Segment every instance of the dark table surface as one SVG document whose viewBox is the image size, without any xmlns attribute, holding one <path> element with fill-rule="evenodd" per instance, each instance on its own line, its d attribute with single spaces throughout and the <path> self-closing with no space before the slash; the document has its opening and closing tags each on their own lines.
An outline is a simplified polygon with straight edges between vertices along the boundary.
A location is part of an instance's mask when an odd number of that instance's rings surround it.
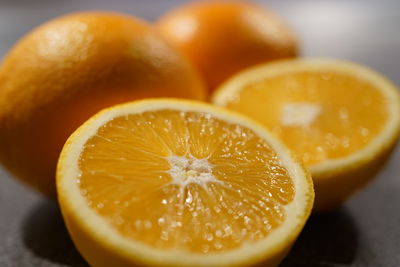
<svg viewBox="0 0 400 267">
<path fill-rule="evenodd" d="M 391 267 L 400 266 L 400 150 L 398 147 L 389 163 L 373 182 L 351 199 L 338 211 L 328 214 L 312 216 L 291 252 L 281 266 L 316 266 L 337 267 L 352 266 Z M 369 66 L 385 74 L 396 84 L 400 86 L 400 1 L 339 0 L 335 1 L 302 0 L 258 1 L 273 8 L 287 20 L 297 32 L 302 44 L 302 52 L 303 56 L 334 57 L 352 60 Z M 22 186 L 0 167 L 0 266 L 87 266 L 74 247 L 69 238 L 56 204 Z M 185 1 L 151 0 L 80 1 L 76 0 L 63 1 L 59 0 L 0 0 L 0 57 L 2 57 L 18 38 L 35 26 L 51 18 L 68 12 L 80 10 L 114 10 L 134 14 L 152 20 L 168 9 Z"/>
</svg>

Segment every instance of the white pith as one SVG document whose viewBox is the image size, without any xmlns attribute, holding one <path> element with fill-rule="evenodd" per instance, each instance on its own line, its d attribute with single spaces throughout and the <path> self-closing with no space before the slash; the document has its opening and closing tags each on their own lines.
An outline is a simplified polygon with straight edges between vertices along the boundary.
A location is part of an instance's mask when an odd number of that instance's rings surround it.
<svg viewBox="0 0 400 267">
<path fill-rule="evenodd" d="M 309 126 L 314 121 L 321 111 L 321 106 L 311 103 L 286 103 L 283 107 L 281 113 L 281 123 L 286 126 Z"/>
<path fill-rule="evenodd" d="M 57 183 L 59 195 L 65 199 L 66 208 L 73 211 L 74 220 L 79 224 L 96 239 L 119 251 L 126 257 L 154 264 L 174 266 L 188 265 L 193 266 L 208 266 L 217 265 L 222 266 L 243 264 L 250 258 L 255 258 L 273 256 L 294 240 L 305 222 L 305 218 L 309 215 L 312 203 L 312 190 L 307 180 L 308 175 L 292 156 L 288 150 L 262 127 L 239 115 L 235 115 L 222 109 L 189 101 L 169 100 L 157 100 L 140 101 L 133 104 L 127 104 L 106 110 L 100 113 L 80 127 L 70 138 L 63 150 L 59 164 Z M 245 243 L 242 247 L 227 252 L 210 254 L 192 254 L 182 250 L 166 251 L 158 250 L 126 238 L 122 236 L 114 229 L 100 216 L 88 206 L 85 199 L 81 194 L 76 180 L 80 173 L 77 163 L 79 156 L 86 141 L 95 134 L 99 128 L 113 118 L 130 114 L 140 113 L 151 110 L 159 110 L 166 109 L 185 111 L 192 111 L 205 112 L 225 121 L 242 125 L 251 129 L 261 137 L 268 141 L 270 145 L 280 156 L 281 164 L 287 168 L 289 174 L 293 179 L 296 194 L 294 200 L 285 207 L 286 218 L 282 225 L 275 229 L 265 239 L 250 245 Z M 176 174 L 173 182 L 183 185 L 189 181 L 199 182 L 199 173 L 203 173 L 204 181 L 215 179 L 208 172 L 209 167 L 204 160 L 188 162 L 181 158 L 177 157 L 168 159 L 173 167 L 170 171 L 172 178 Z M 186 170 L 186 176 L 182 176 L 182 170 Z M 91 226 L 96 224 L 96 230 Z"/>
<path fill-rule="evenodd" d="M 213 96 L 212 103 L 223 107 L 230 101 L 237 98 L 238 93 L 249 84 L 265 80 L 271 77 L 283 75 L 289 73 L 295 73 L 299 71 L 331 71 L 335 73 L 341 73 L 357 77 L 374 85 L 377 89 L 381 91 L 387 104 L 388 114 L 387 122 L 379 134 L 365 147 L 356 152 L 344 157 L 336 159 L 332 159 L 317 163 L 308 167 L 313 175 L 318 176 L 324 173 L 331 173 L 353 167 L 369 161 L 382 151 L 385 151 L 396 139 L 399 134 L 400 128 L 400 98 L 396 88 L 392 83 L 378 73 L 363 66 L 353 63 L 339 60 L 329 59 L 298 59 L 294 60 L 289 60 L 257 66 L 240 73 L 235 76 L 222 85 Z"/>
<path fill-rule="evenodd" d="M 223 183 L 216 179 L 212 173 L 212 165 L 205 159 L 198 159 L 190 155 L 185 156 L 171 156 L 167 158 L 170 165 L 170 169 L 168 172 L 172 179 L 171 183 L 176 184 L 183 188 L 189 184 L 194 183 L 199 185 L 205 189 L 207 188 L 207 183 L 211 182 L 216 183 Z"/>
</svg>

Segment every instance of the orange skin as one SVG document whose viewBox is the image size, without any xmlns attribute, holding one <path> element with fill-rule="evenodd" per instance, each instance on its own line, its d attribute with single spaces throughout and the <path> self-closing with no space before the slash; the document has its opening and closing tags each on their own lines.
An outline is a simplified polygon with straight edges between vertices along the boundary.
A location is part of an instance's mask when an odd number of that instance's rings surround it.
<svg viewBox="0 0 400 267">
<path fill-rule="evenodd" d="M 200 77 L 183 56 L 168 44 L 164 40 L 148 23 L 127 15 L 102 12 L 86 12 L 68 15 L 49 22 L 34 30 L 16 44 L 5 58 L 0 69 L 0 160 L 8 170 L 23 181 L 49 196 L 55 196 L 55 171 L 58 157 L 64 143 L 70 134 L 86 120 L 101 109 L 119 103 L 147 97 L 178 97 L 204 100 L 206 90 Z"/>
<path fill-rule="evenodd" d="M 264 62 L 284 58 L 297 56 L 298 47 L 296 39 L 292 32 L 274 13 L 261 7 L 247 2 L 231 1 L 200 1 L 184 5 L 167 13 L 157 23 L 158 27 L 162 34 L 186 54 L 203 75 L 208 85 L 210 91 L 212 91 L 230 76 L 239 71 L 250 66 Z"/>
</svg>

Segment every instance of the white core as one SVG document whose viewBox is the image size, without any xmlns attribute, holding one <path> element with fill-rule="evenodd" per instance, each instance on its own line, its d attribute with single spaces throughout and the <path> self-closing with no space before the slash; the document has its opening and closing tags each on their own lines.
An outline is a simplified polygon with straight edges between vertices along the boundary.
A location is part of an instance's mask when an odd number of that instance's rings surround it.
<svg viewBox="0 0 400 267">
<path fill-rule="evenodd" d="M 167 158 L 168 161 L 171 167 L 168 172 L 172 178 L 172 183 L 179 185 L 182 187 L 184 187 L 191 183 L 195 183 L 200 185 L 205 188 L 208 182 L 221 183 L 215 177 L 212 173 L 212 166 L 206 158 L 200 159 L 195 158 L 191 155 L 187 156 L 171 156 Z"/>
<path fill-rule="evenodd" d="M 321 107 L 317 104 L 302 102 L 304 103 L 288 103 L 283 106 L 281 113 L 281 121 L 283 125 L 288 126 L 309 126 L 317 117 L 321 111 Z"/>
</svg>

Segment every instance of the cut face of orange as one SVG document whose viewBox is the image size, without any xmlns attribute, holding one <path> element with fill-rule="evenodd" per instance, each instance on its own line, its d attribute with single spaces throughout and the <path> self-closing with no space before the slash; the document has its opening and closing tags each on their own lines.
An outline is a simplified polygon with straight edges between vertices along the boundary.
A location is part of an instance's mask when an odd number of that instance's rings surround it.
<svg viewBox="0 0 400 267">
<path fill-rule="evenodd" d="M 245 114 L 257 120 L 282 139 L 287 146 L 293 150 L 311 170 L 316 188 L 316 210 L 324 210 L 336 207 L 355 190 L 371 178 L 388 154 L 398 136 L 400 122 L 399 93 L 392 84 L 378 74 L 364 67 L 351 63 L 333 60 L 306 59 L 302 60 L 291 60 L 258 66 L 238 74 L 222 86 L 213 96 L 213 103 Z M 379 165 L 370 165 L 379 162 Z"/>
<path fill-rule="evenodd" d="M 262 262 L 269 266 L 276 266 L 285 255 L 301 230 L 310 213 L 313 201 L 313 186 L 309 174 L 290 154 L 284 146 L 256 123 L 236 114 L 206 104 L 168 99 L 141 101 L 119 106 L 103 111 L 87 122 L 74 133 L 64 147 L 58 166 L 57 179 L 59 202 L 70 233 L 78 249 L 92 266 L 140 265 L 177 266 L 239 266 Z"/>
</svg>

